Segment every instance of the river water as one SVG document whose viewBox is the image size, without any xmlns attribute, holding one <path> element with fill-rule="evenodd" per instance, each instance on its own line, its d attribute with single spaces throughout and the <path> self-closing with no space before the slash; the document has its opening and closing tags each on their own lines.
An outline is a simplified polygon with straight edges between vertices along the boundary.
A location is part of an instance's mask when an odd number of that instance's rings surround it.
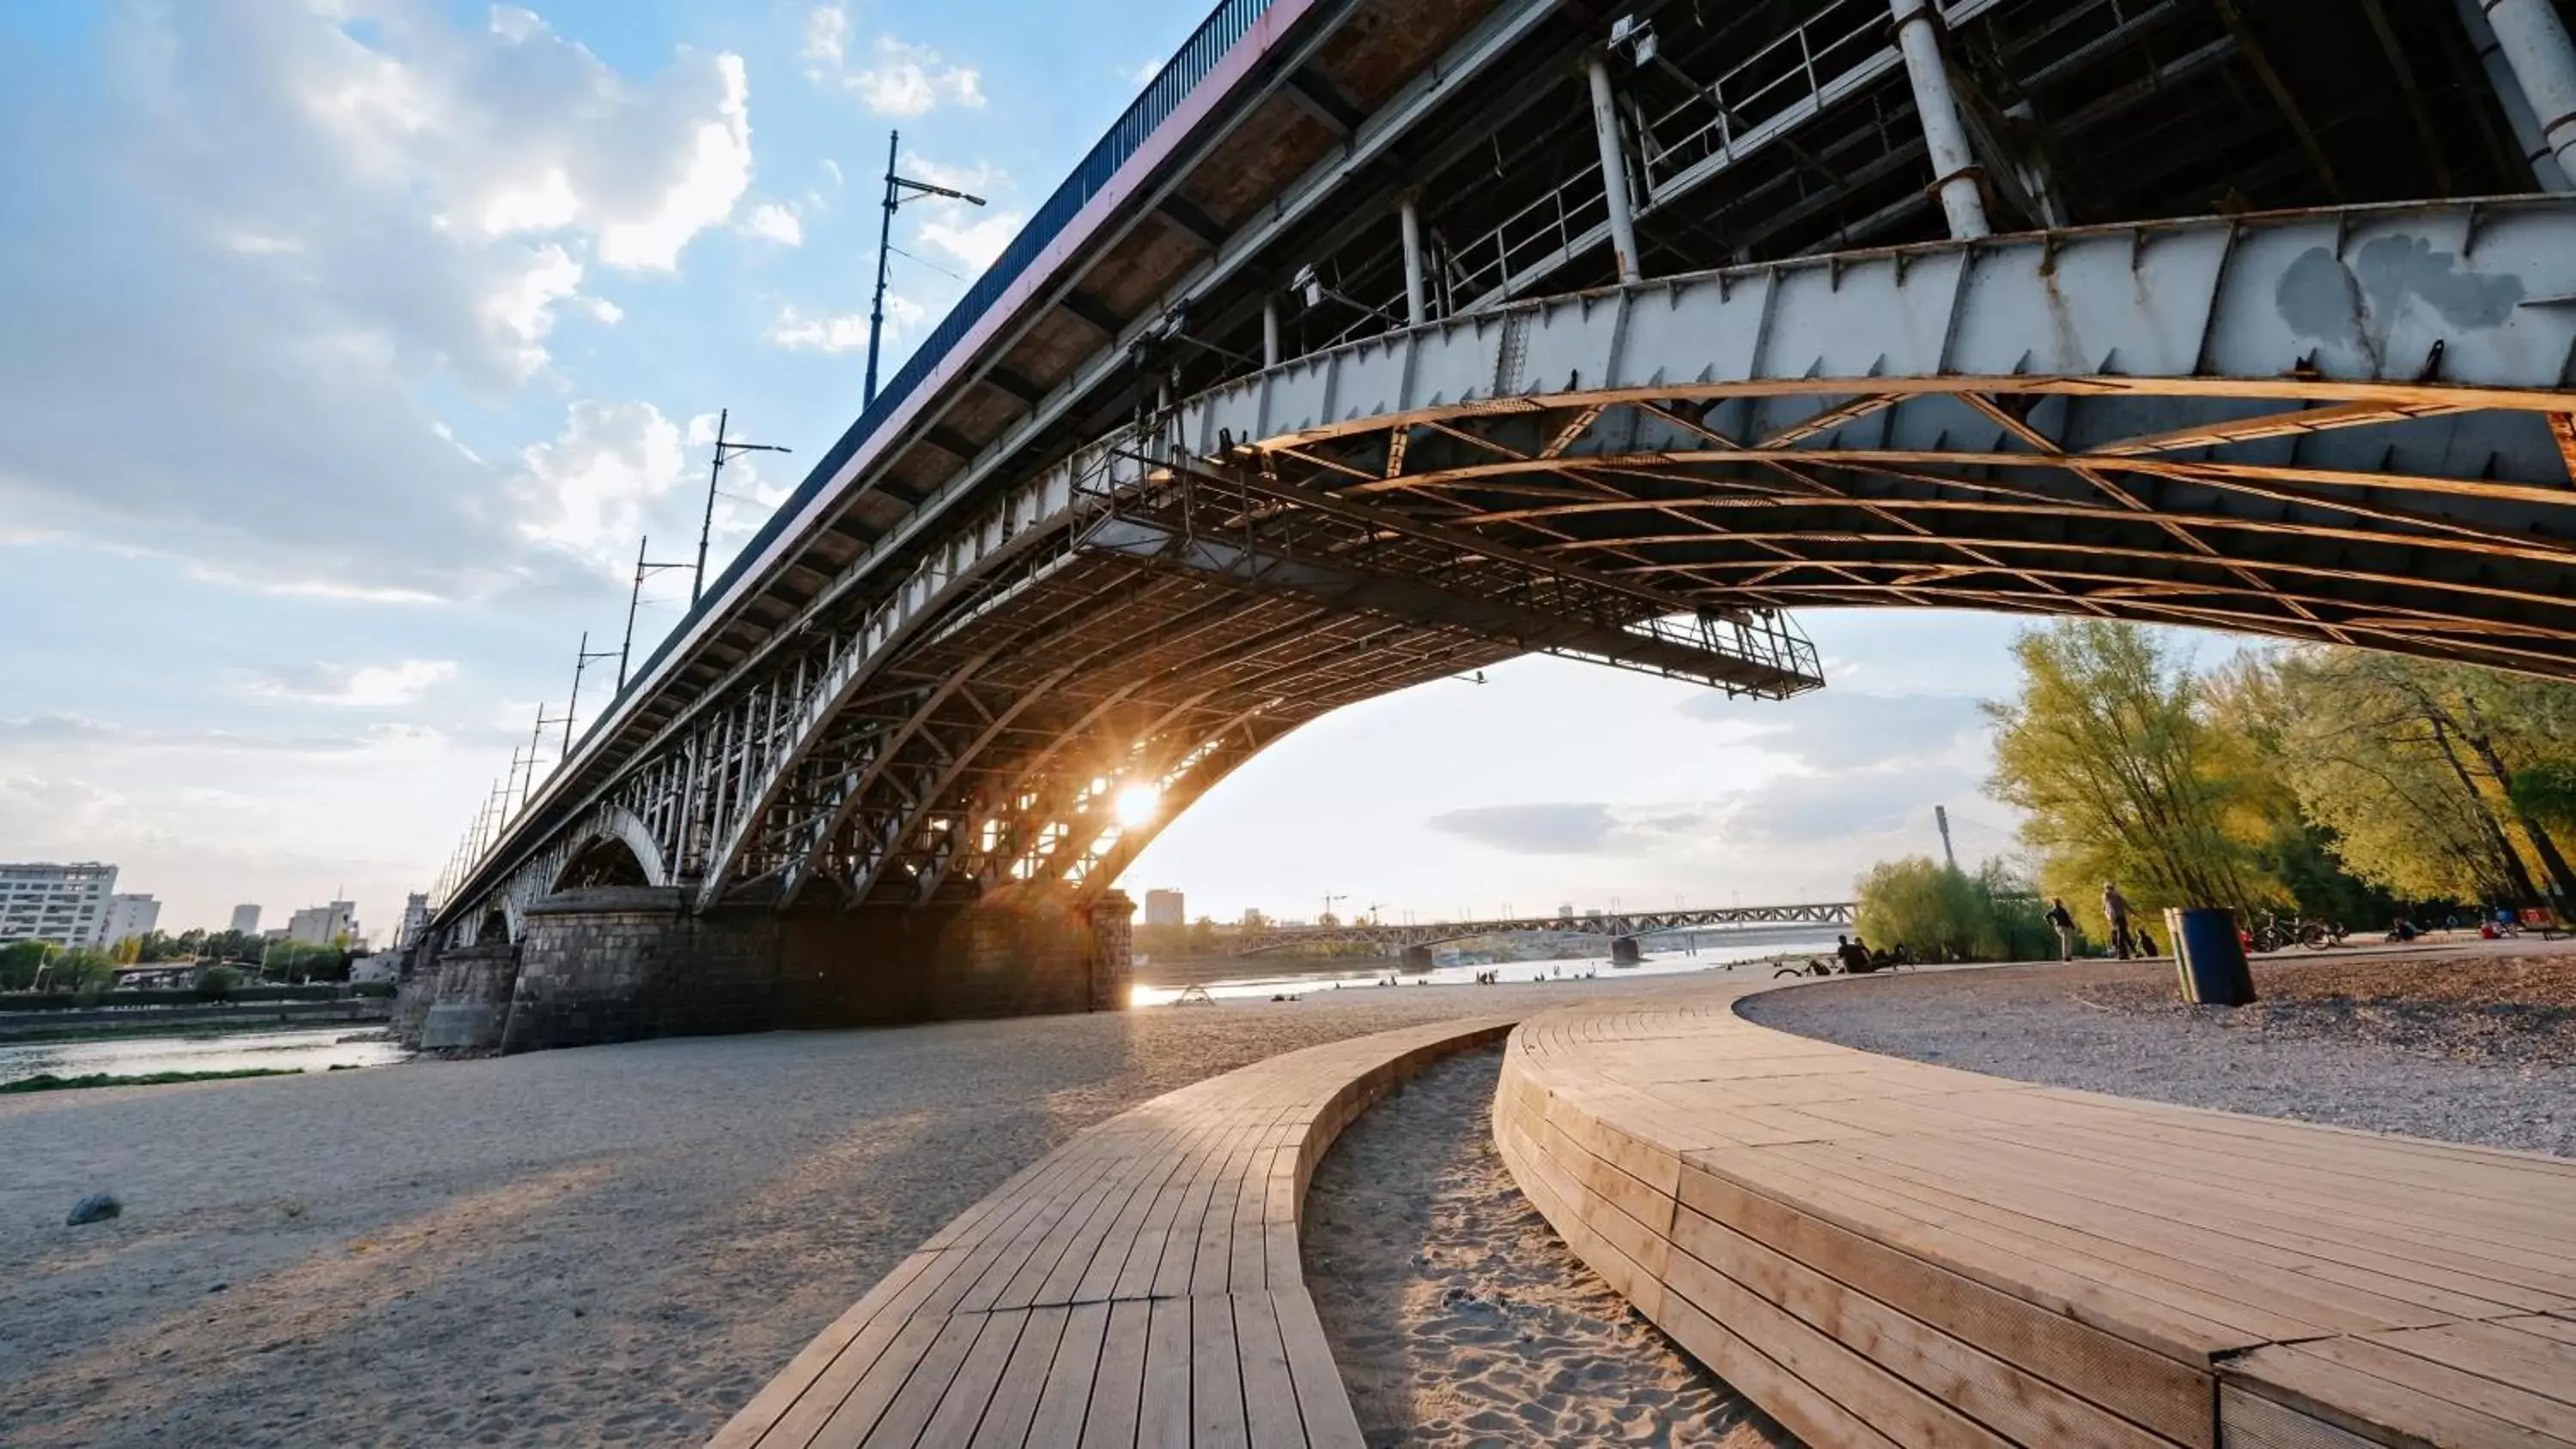
<svg viewBox="0 0 2576 1449">
<path fill-rule="evenodd" d="M 208 1072 L 261 1069 L 318 1072 L 337 1067 L 373 1067 L 402 1061 L 409 1053 L 363 1023 L 342 1022 L 320 1027 L 0 1045 L 0 1084 L 46 1074 L 67 1077 L 97 1074 L 131 1076 L 167 1072 Z M 342 1040 L 353 1036 L 378 1039 Z"/>
<path fill-rule="evenodd" d="M 1403 973 L 1393 961 L 1311 961 L 1295 971 L 1279 970 L 1281 964 L 1246 958 L 1241 976 L 1209 977 L 1202 984 L 1210 997 L 1263 999 L 1282 994 L 1380 988 L 1391 977 L 1402 985 L 1386 989 L 1411 989 L 1418 983 L 1434 986 L 1471 986 L 1478 975 L 1492 971 L 1502 983 L 1540 982 L 1593 975 L 1624 978 L 1671 975 L 1716 970 L 1778 957 L 1801 961 L 1833 951 L 1833 937 L 1824 935 L 1814 940 L 1725 945 L 1702 943 L 1694 951 L 1677 948 L 1655 951 L 1637 966 L 1614 967 L 1607 957 L 1440 966 L 1424 974 Z M 1131 988 L 1131 1004 L 1140 1007 L 1168 1004 L 1180 998 L 1188 986 L 1138 984 Z"/>
</svg>

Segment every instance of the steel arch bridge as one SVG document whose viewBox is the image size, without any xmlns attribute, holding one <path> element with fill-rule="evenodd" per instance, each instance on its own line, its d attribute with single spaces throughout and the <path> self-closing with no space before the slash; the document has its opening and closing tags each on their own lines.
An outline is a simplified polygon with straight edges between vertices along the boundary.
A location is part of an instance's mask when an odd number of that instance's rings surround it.
<svg viewBox="0 0 2576 1449">
<path fill-rule="evenodd" d="M 1783 905 L 1680 908 L 1658 911 L 1588 912 L 1579 916 L 1533 916 L 1447 922 L 1399 923 L 1356 921 L 1327 926 L 1281 926 L 1246 933 L 1228 944 L 1231 956 L 1253 956 L 1310 945 L 1366 945 L 1382 947 L 1421 947 L 1491 935 L 1554 933 L 1621 939 L 1706 930 L 1719 931 L 1804 926 L 1847 927 L 1853 922 L 1854 902 L 1823 902 Z"/>
<path fill-rule="evenodd" d="M 1786 605 L 1945 605 L 2225 627 L 2576 675 L 2576 512 L 2566 379 L 2576 362 L 2576 201 L 2551 199 L 2362 209 L 2081 230 L 1859 253 L 1679 277 L 1525 304 L 1379 337 L 1266 370 L 1106 437 L 955 519 L 895 588 L 832 628 L 822 607 L 783 624 L 714 691 L 664 726 L 502 894 L 544 893 L 583 840 L 642 830 L 700 906 L 788 900 L 821 882 L 843 901 L 918 903 L 1013 883 L 1104 889 L 1154 832 L 1117 823 L 1112 799 L 1132 781 L 1159 787 L 1166 821 L 1274 739 L 1337 706 L 1542 647 L 1762 695 L 1812 686 L 1813 656 L 1778 620 Z"/>
<path fill-rule="evenodd" d="M 2209 0 L 2153 6 L 1894 0 L 1894 13 L 1945 32 L 1923 65 L 1889 36 L 1886 0 L 1781 0 L 1708 19 L 1649 4 L 1664 49 L 1611 78 L 1598 14 L 1544 0 L 1228 0 L 525 804 L 481 819 L 436 890 L 435 938 L 486 944 L 566 886 L 649 887 L 690 911 L 922 912 L 1004 899 L 1098 900 L 1156 831 L 1274 740 L 1339 706 L 1539 650 L 1776 699 L 1823 683 L 1791 610 L 1851 606 L 1956 607 L 2215 627 L 2576 675 L 2576 196 L 2403 200 L 2435 190 L 2525 190 L 2564 175 L 2353 80 L 2352 34 L 2262 63 L 2262 29 L 2221 26 Z M 2227 70 L 2285 74 L 2282 115 L 2209 111 Z M 2370 137 L 2414 114 L 2438 179 Z M 2050 121 L 2038 148 L 1989 104 L 2009 95 Z M 2294 102 L 2323 87 L 2350 112 L 2321 131 Z M 1160 792 L 1155 818 L 1122 823 L 1116 801 L 1136 785 Z M 2103 87 L 2144 54 L 2152 84 Z M 2182 208 L 2224 182 L 2227 215 Z M 2505 79 L 2481 105 L 2516 124 Z"/>
</svg>

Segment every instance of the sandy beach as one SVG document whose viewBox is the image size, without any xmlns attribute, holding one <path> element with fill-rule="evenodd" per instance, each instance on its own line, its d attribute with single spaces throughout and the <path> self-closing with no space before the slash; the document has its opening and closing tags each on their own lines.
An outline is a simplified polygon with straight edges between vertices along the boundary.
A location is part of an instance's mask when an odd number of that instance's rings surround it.
<svg viewBox="0 0 2576 1449">
<path fill-rule="evenodd" d="M 55 1093 L 0 1100 L 0 1442 L 13 1446 L 698 1443 L 812 1336 L 943 1222 L 1086 1125 L 1184 1083 L 1306 1044 L 1428 1020 L 1638 989 L 1606 979 L 1580 985 L 1327 991 L 1303 999 L 864 1031 L 696 1039 L 243 1082 Z M 94 1189 L 116 1193 L 125 1213 L 109 1223 L 66 1228 L 70 1204 Z"/>
<path fill-rule="evenodd" d="M 1605 1443 L 1750 1449 L 1797 1442 L 1688 1358 L 1574 1256 L 1518 1190 L 1492 1142 L 1490 1113 L 1502 1052 L 1493 1048 L 1438 1064 L 1353 1122 L 1319 1169 L 1310 1192 L 1304 1252 L 1307 1279 L 1369 1445 L 1439 1448 Z"/>
</svg>

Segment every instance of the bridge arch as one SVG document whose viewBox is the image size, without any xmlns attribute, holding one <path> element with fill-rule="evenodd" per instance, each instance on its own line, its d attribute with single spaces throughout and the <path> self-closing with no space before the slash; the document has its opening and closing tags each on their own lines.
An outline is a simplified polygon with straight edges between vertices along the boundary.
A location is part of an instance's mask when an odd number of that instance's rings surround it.
<svg viewBox="0 0 2576 1449">
<path fill-rule="evenodd" d="M 907 523 L 919 547 L 850 566 L 848 589 L 773 627 L 565 812 L 631 797 L 673 854 L 655 878 L 701 880 L 697 903 L 787 899 L 808 878 L 828 879 L 855 904 L 917 903 L 1028 872 L 1092 896 L 1204 789 L 1298 725 L 1347 703 L 1541 648 L 1732 689 L 1785 694 L 1816 682 L 1785 616 L 1812 607 L 1941 606 L 2211 627 L 2576 675 L 2576 198 L 2542 197 L 2124 225 L 1845 253 L 1549 298 L 1391 332 L 1245 375 L 1014 483 L 942 495 Z M 1167 783 L 1160 817 L 1108 830 L 1089 782 L 1118 768 Z M 1508 607 L 1526 580 L 1606 608 L 1607 626 Z"/>
<path fill-rule="evenodd" d="M 641 820 L 628 810 L 608 807 L 599 812 L 590 831 L 570 845 L 561 864 L 551 872 L 546 891 L 595 886 L 660 886 L 668 883 L 659 844 Z"/>
</svg>

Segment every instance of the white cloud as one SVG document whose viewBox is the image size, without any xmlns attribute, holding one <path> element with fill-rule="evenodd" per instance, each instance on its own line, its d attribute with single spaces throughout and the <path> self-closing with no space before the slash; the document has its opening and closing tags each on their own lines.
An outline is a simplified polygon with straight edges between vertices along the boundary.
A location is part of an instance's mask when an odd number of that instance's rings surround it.
<svg viewBox="0 0 2576 1449">
<path fill-rule="evenodd" d="M 931 47 L 879 33 L 871 43 L 868 63 L 852 68 L 850 21 L 845 7 L 837 4 L 819 7 L 808 13 L 800 55 L 808 62 L 807 75 L 815 83 L 848 90 L 880 116 L 911 117 L 926 114 L 946 103 L 974 109 L 986 103 L 977 68 L 951 63 Z"/>
<path fill-rule="evenodd" d="M 566 314 L 613 324 L 623 309 L 581 289 L 607 271 L 674 269 L 691 238 L 728 222 L 750 179 L 746 75 L 738 56 L 682 49 L 656 73 L 624 74 L 517 8 L 490 10 L 488 24 L 451 27 L 441 9 L 375 0 L 324 4 L 131 6 L 106 11 L 99 83 L 30 77 L 0 97 L 0 127 L 24 161 L 0 218 L 0 388 L 0 513 L 12 528 L 175 557 L 193 576 L 260 590 L 349 599 L 457 598 L 561 576 L 561 559 L 520 530 L 511 478 L 438 430 L 463 405 L 503 406 L 554 365 L 548 350 Z"/>
<path fill-rule="evenodd" d="M 794 210 L 778 203 L 763 203 L 753 208 L 744 218 L 741 228 L 746 234 L 787 247 L 798 247 L 804 238 L 801 223 Z"/>
<path fill-rule="evenodd" d="M 1154 57 L 1140 62 L 1124 73 L 1123 77 L 1134 87 L 1140 90 L 1151 83 L 1162 71 L 1168 63 L 1168 58 Z"/>
<path fill-rule="evenodd" d="M 514 486 L 521 504 L 519 531 L 528 539 L 563 549 L 610 573 L 622 572 L 652 504 L 679 486 L 687 470 L 683 430 L 650 403 L 575 402 L 557 439 L 523 449 Z"/>
<path fill-rule="evenodd" d="M 836 4 L 816 8 L 808 14 L 801 53 L 804 58 L 829 65 L 836 69 L 845 58 L 850 30 L 848 15 L 844 6 Z"/>
<path fill-rule="evenodd" d="M 611 220 L 600 229 L 598 249 L 601 260 L 612 266 L 673 269 L 680 249 L 700 231 L 722 222 L 750 182 L 752 167 L 748 120 L 746 71 L 741 57 L 725 53 L 714 60 L 723 88 L 716 115 L 695 126 L 685 170 L 648 214 L 628 220 Z"/>
<path fill-rule="evenodd" d="M 783 309 L 767 335 L 773 344 L 791 350 L 839 353 L 864 347 L 867 339 L 868 317 L 859 313 L 808 317 L 791 306 Z"/>
<path fill-rule="evenodd" d="M 416 703 L 429 690 L 457 677 L 457 663 L 443 660 L 406 660 L 388 665 L 348 666 L 322 662 L 299 670 L 252 675 L 244 682 L 247 692 L 264 698 L 359 708 L 398 708 Z"/>
<path fill-rule="evenodd" d="M 793 351 L 814 351 L 833 354 L 865 349 L 868 335 L 868 316 L 859 312 L 810 316 L 791 306 L 785 307 L 768 332 L 768 340 L 775 345 Z M 891 291 L 886 299 L 885 340 L 888 346 L 913 333 L 926 318 L 926 309 L 919 303 Z"/>
<path fill-rule="evenodd" d="M 925 222 L 918 231 L 922 240 L 979 269 L 991 265 L 1020 228 L 1022 219 L 1017 213 L 1003 212 L 989 215 L 969 223 L 956 224 L 935 220 Z"/>
</svg>

